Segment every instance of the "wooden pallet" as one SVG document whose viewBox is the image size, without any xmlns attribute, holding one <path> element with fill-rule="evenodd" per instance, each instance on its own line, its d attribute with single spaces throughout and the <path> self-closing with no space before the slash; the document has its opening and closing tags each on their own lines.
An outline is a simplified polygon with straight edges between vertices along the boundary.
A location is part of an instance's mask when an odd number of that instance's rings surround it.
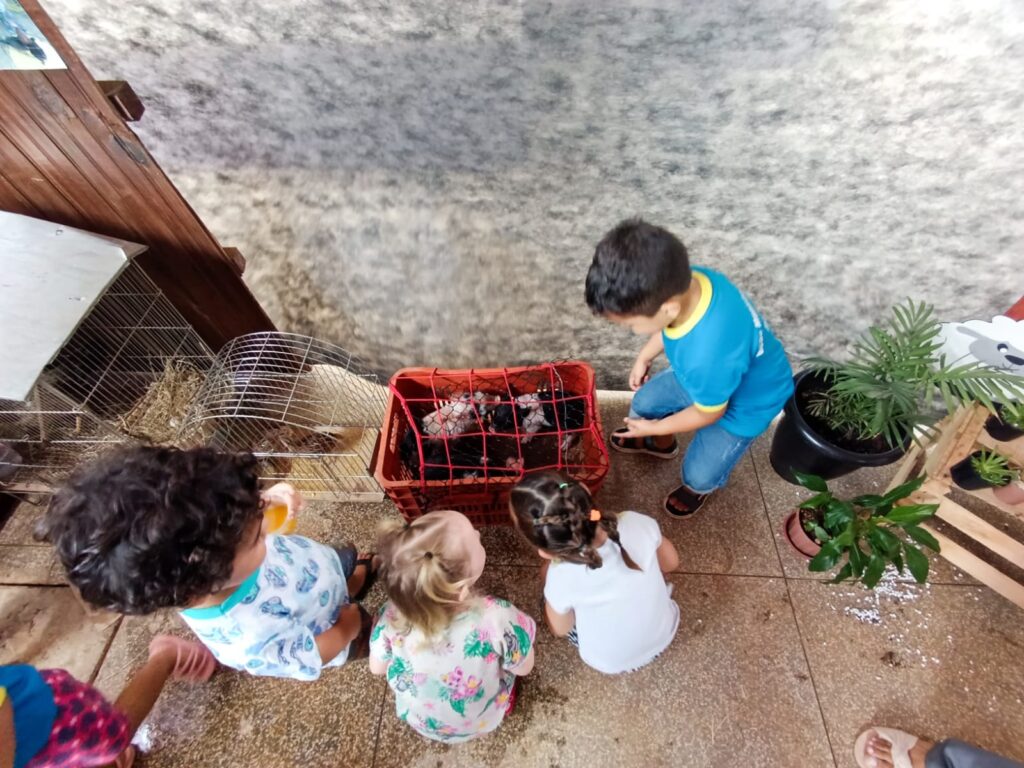
<svg viewBox="0 0 1024 768">
<path fill-rule="evenodd" d="M 890 489 L 923 472 L 928 478 L 912 499 L 916 503 L 934 503 L 939 505 L 935 516 L 979 544 L 994 556 L 991 561 L 975 554 L 939 531 L 932 525 L 923 525 L 939 540 L 942 557 L 1020 607 L 1024 608 L 1024 584 L 1000 569 L 1000 558 L 1024 570 L 1024 542 L 1015 539 L 956 502 L 951 496 L 953 486 L 949 469 L 963 458 L 980 449 L 993 449 L 1006 456 L 1017 466 L 1024 467 L 1024 437 L 1008 443 L 995 440 L 983 429 L 989 414 L 983 407 L 963 408 L 942 423 L 933 439 L 923 445 L 915 444 L 906 455 L 890 485 Z M 958 489 L 1009 515 L 1024 521 L 1024 505 L 1015 506 L 1007 505 L 995 497 L 990 489 L 975 492 Z"/>
</svg>

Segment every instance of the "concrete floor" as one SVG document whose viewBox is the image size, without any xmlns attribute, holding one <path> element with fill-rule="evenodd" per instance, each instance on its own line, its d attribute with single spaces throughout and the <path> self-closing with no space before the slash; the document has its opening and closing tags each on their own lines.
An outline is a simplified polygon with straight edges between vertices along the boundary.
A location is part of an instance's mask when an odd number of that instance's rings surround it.
<svg viewBox="0 0 1024 768">
<path fill-rule="evenodd" d="M 856 586 L 827 586 L 810 574 L 776 533 L 783 515 L 803 494 L 775 477 L 767 462 L 768 439 L 762 438 L 740 465 L 729 486 L 693 521 L 668 521 L 656 511 L 675 480 L 675 463 L 618 456 L 599 503 L 611 509 L 630 508 L 654 514 L 680 550 L 682 568 L 670 577 L 683 613 L 678 638 L 658 662 L 628 677 L 606 678 L 584 666 L 572 648 L 540 629 L 536 670 L 526 681 L 517 710 L 492 737 L 456 748 L 425 742 L 396 720 L 392 693 L 360 663 L 329 672 L 313 685 L 260 679 L 222 671 L 206 686 L 169 685 L 141 736 L 151 747 L 141 766 L 377 766 L 629 766 L 855 768 L 850 747 L 857 732 L 869 723 L 894 725 L 935 738 L 959 737 L 1024 761 L 1024 667 L 1024 612 L 937 558 L 928 587 L 889 580 L 871 594 Z M 156 631 L 187 632 L 175 616 L 88 620 L 62 581 L 49 550 L 30 541 L 33 508 L 22 507 L 0 536 L 0 660 L 63 666 L 113 696 L 144 658 L 149 637 Z M 536 557 L 508 530 L 485 531 L 489 562 L 482 587 L 534 613 L 540 592 Z M 301 519 L 299 531 L 318 539 L 370 545 L 377 521 L 395 513 L 388 505 L 317 505 Z M 839 483 L 843 491 L 866 491 L 883 486 L 890 470 L 858 473 Z M 624 399 L 602 401 L 606 426 L 616 424 L 624 413 Z M 369 596 L 371 607 L 384 599 L 378 587 Z"/>
</svg>

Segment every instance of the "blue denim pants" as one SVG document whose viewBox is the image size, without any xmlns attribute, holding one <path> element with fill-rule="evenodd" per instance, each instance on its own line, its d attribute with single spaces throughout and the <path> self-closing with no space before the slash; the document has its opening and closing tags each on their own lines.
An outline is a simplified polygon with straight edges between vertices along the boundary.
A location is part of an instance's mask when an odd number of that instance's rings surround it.
<svg viewBox="0 0 1024 768">
<path fill-rule="evenodd" d="M 724 486 L 727 482 L 732 471 L 754 439 L 735 435 L 716 423 L 698 430 L 687 448 L 682 467 L 682 482 L 696 493 L 708 493 Z M 693 404 L 693 400 L 682 387 L 670 368 L 655 375 L 635 393 L 630 410 L 630 418 L 660 419 L 683 410 Z"/>
</svg>

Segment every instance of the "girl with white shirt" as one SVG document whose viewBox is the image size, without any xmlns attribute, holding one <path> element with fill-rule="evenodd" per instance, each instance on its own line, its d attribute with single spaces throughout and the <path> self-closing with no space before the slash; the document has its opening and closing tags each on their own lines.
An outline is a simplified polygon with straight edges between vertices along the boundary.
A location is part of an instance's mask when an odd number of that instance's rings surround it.
<svg viewBox="0 0 1024 768">
<path fill-rule="evenodd" d="M 678 567 L 678 553 L 670 541 L 663 538 L 656 520 L 638 512 L 609 513 L 594 509 L 587 487 L 551 471 L 527 476 L 513 490 L 509 501 L 515 525 L 546 561 L 542 574 L 544 578 L 545 616 L 553 633 L 576 642 L 583 662 L 607 675 L 636 670 L 652 661 L 669 646 L 678 629 L 679 611 L 663 574 Z"/>
</svg>

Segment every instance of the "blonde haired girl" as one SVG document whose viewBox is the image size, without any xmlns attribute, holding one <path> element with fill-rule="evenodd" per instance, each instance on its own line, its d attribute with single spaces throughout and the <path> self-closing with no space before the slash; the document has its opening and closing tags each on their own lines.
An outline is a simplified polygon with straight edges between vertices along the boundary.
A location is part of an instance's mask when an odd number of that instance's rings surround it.
<svg viewBox="0 0 1024 768">
<path fill-rule="evenodd" d="M 396 696 L 397 716 L 424 737 L 449 743 L 463 742 L 495 730 L 513 706 L 516 677 L 528 674 L 534 666 L 535 621 L 503 599 L 475 594 L 473 588 L 483 570 L 486 556 L 478 533 L 464 515 L 453 511 L 438 511 L 426 515 L 409 524 L 390 522 L 383 527 L 379 541 L 380 574 L 389 598 L 379 613 L 370 643 L 370 671 L 385 676 Z"/>
</svg>

